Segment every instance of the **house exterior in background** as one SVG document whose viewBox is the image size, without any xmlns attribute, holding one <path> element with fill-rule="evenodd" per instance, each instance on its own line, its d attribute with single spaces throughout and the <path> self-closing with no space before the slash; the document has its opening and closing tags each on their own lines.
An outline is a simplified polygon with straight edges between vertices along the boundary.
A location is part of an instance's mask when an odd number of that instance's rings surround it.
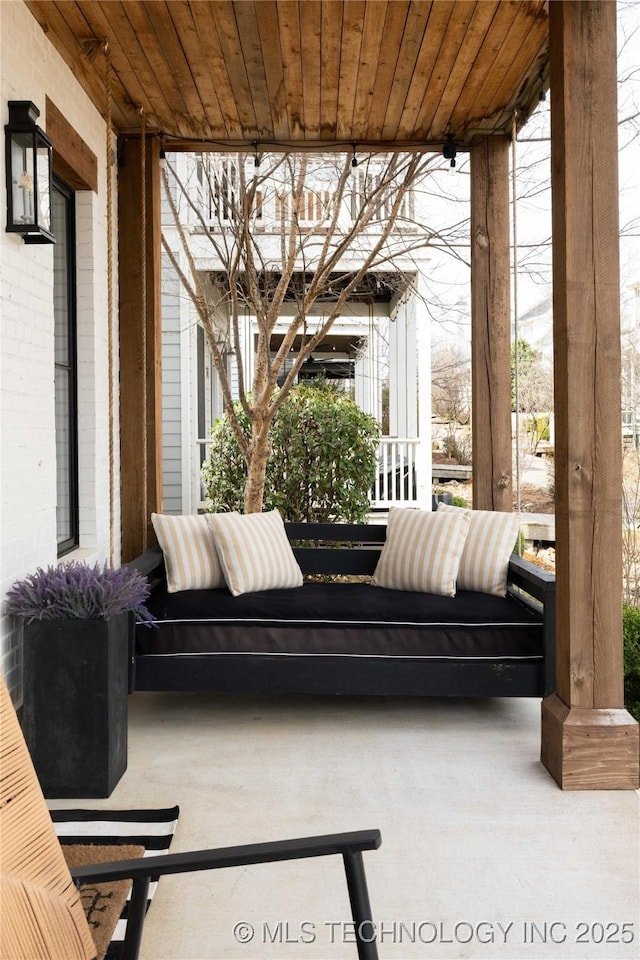
<svg viewBox="0 0 640 960">
<path fill-rule="evenodd" d="M 431 507 L 431 445 L 430 322 L 424 279 L 429 266 L 429 249 L 398 256 L 383 269 L 370 271 L 299 377 L 325 376 L 347 389 L 361 408 L 386 426 L 380 447 L 378 483 L 372 493 L 372 507 L 381 509 L 397 501 Z M 197 311 L 165 253 L 162 267 L 163 367 L 162 398 L 163 434 L 163 499 L 165 512 L 188 513 L 203 509 L 200 471 L 212 425 L 223 413 L 222 392 Z M 220 240 L 235 202 L 222 194 L 234 190 L 236 164 L 253 167 L 254 156 L 221 154 L 171 154 L 166 162 L 187 189 L 202 218 L 182 202 L 172 173 L 168 178 L 197 267 L 212 286 L 224 285 L 223 269 L 208 235 Z M 256 240 L 266 261 L 276 261 L 284 203 L 275 187 L 265 190 Z M 329 207 L 331 186 L 321 160 L 317 162 L 319 187 L 306 193 L 299 225 L 321 235 Z M 244 382 L 251 385 L 257 327 L 255 319 L 247 312 L 242 319 L 242 357 L 227 354 L 230 383 L 237 399 L 238 363 L 242 363 Z M 420 211 L 420 191 L 411 192 L 394 238 L 406 233 L 410 241 L 420 234 L 416 223 L 427 221 L 426 211 Z M 375 177 L 376 161 L 355 168 L 342 216 L 348 222 L 367 177 Z M 171 210 L 165 200 L 162 226 L 164 235 L 185 272 L 189 270 Z M 282 315 L 271 340 L 274 356 L 296 308 L 292 300 L 283 304 Z M 360 239 L 363 245 L 374 243 L 384 224 L 384 212 Z M 313 308 L 320 321 L 331 306 L 330 296 Z M 359 267 L 357 248 L 350 257 L 350 266 Z M 229 328 L 223 304 L 220 329 Z M 314 315 L 307 319 L 313 331 Z"/>
</svg>

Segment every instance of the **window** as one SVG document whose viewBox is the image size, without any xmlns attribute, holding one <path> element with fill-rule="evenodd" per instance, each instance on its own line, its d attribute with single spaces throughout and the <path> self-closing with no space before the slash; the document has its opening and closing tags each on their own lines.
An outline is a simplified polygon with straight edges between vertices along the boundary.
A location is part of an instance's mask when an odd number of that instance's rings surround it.
<svg viewBox="0 0 640 960">
<path fill-rule="evenodd" d="M 55 401 L 55 421 L 57 484 L 57 550 L 60 557 L 74 548 L 79 544 L 77 399 L 76 392 L 76 319 L 75 207 L 74 193 L 54 177 L 52 201 L 53 232 L 56 238 L 54 249 Z"/>
</svg>

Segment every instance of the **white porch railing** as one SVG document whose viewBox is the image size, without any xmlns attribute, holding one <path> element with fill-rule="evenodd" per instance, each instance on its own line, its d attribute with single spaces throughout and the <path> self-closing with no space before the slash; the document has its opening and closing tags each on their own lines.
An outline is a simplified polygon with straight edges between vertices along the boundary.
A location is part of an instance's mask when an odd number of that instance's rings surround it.
<svg viewBox="0 0 640 960">
<path fill-rule="evenodd" d="M 305 189 L 295 201 L 290 190 L 275 180 L 266 184 L 264 189 L 257 194 L 252 225 L 253 232 L 280 235 L 283 223 L 291 223 L 294 218 L 302 229 L 323 228 L 333 216 L 335 183 L 338 179 L 338 170 L 334 177 L 321 161 L 314 176 L 310 173 Z M 210 231 L 215 232 L 230 226 L 239 215 L 240 178 L 237 157 L 229 155 L 223 158 L 210 156 L 198 173 L 198 200 L 201 212 Z M 367 168 L 360 167 L 354 171 L 341 203 L 340 225 L 347 228 L 357 219 L 368 198 L 378 197 L 365 231 L 365 233 L 380 231 L 389 218 L 395 199 L 395 190 L 381 187 L 384 165 L 367 164 Z M 398 218 L 397 229 L 415 231 L 415 198 L 412 188 L 402 198 Z M 251 180 L 254 161 L 252 156 L 244 159 L 246 177 Z"/>
<path fill-rule="evenodd" d="M 387 509 L 391 506 L 400 505 L 415 505 L 418 501 L 418 458 L 419 438 L 401 438 L 382 437 L 379 444 L 377 473 L 371 500 L 373 509 Z"/>
<path fill-rule="evenodd" d="M 371 509 L 384 510 L 397 505 L 418 505 L 419 477 L 419 438 L 409 438 L 405 439 L 381 437 L 378 451 L 376 480 L 371 495 Z M 204 510 L 205 503 L 199 468 L 203 452 L 205 459 L 208 454 L 211 440 L 199 438 L 195 441 L 197 448 L 193 481 L 193 503 L 198 511 Z"/>
</svg>

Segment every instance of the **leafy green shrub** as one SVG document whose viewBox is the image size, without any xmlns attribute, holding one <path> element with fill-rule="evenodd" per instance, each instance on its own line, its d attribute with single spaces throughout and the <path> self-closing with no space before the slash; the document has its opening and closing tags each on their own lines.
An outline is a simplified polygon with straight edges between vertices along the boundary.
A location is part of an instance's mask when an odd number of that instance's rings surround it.
<svg viewBox="0 0 640 960">
<path fill-rule="evenodd" d="M 465 497 L 453 493 L 451 502 L 453 506 L 455 506 L 464 508 L 468 508 L 468 503 Z"/>
<path fill-rule="evenodd" d="M 281 405 L 270 430 L 271 455 L 267 466 L 263 510 L 278 508 L 285 519 L 291 521 L 330 521 L 361 522 L 365 520 L 370 508 L 369 494 L 375 480 L 380 429 L 374 418 L 364 412 L 344 394 L 322 380 L 297 384 Z M 202 468 L 202 477 L 207 497 L 207 511 L 243 510 L 246 467 L 227 418 L 223 417 L 214 424 L 209 455 Z M 237 404 L 236 412 L 248 437 L 250 432 L 248 419 Z"/>
<path fill-rule="evenodd" d="M 625 705 L 631 714 L 640 722 L 640 608 L 631 605 L 625 604 L 623 608 L 624 669 Z"/>
<path fill-rule="evenodd" d="M 205 509 L 210 512 L 218 512 L 243 511 L 244 491 L 247 475 L 246 464 L 238 446 L 237 441 L 227 417 L 223 416 L 215 421 L 211 429 L 211 443 L 208 456 L 202 464 L 201 477 L 206 496 Z M 240 404 L 236 402 L 234 406 L 237 419 L 249 441 L 250 435 L 250 423 Z"/>
</svg>

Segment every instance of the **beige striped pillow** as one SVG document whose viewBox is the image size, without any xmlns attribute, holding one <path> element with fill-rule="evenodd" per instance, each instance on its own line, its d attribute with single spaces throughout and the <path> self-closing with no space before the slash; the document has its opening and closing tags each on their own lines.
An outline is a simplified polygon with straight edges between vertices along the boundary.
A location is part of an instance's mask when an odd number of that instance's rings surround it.
<svg viewBox="0 0 640 960">
<path fill-rule="evenodd" d="M 302 586 L 303 576 L 289 543 L 281 516 L 277 510 L 264 513 L 241 514 L 208 514 L 207 519 L 215 541 L 227 585 L 234 597 L 244 593 L 279 588 L 289 588 Z"/>
<path fill-rule="evenodd" d="M 170 593 L 193 589 L 198 590 L 225 586 L 224 574 L 219 561 L 213 538 L 205 515 L 187 515 L 177 516 L 152 513 L 151 519 L 160 546 L 163 552 L 167 577 L 167 588 Z"/>
<path fill-rule="evenodd" d="M 515 514 L 504 512 L 476 510 L 466 510 L 439 502 L 438 512 L 448 516 L 457 511 L 467 513 L 470 518 L 469 530 L 462 554 L 458 576 L 458 588 L 502 596 L 507 594 L 507 575 L 509 560 L 517 540 L 520 527 L 519 519 Z"/>
<path fill-rule="evenodd" d="M 389 514 L 387 537 L 372 579 L 373 584 L 384 588 L 455 596 L 458 568 L 469 524 L 469 518 L 464 511 L 448 514 L 404 508 L 391 508 Z"/>
</svg>

